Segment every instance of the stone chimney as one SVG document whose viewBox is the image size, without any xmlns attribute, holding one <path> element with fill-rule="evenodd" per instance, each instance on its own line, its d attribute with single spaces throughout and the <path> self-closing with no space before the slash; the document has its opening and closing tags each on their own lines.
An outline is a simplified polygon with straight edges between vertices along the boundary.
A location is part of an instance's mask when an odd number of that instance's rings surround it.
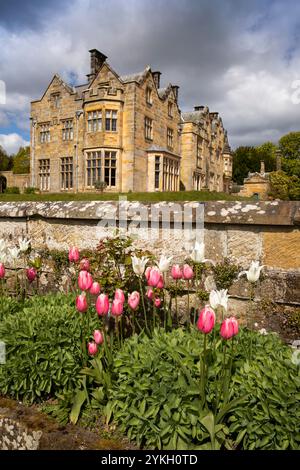
<svg viewBox="0 0 300 470">
<path fill-rule="evenodd" d="M 178 100 L 178 94 L 179 86 L 175 85 L 172 85 L 172 87 L 175 97 L 176 103 Z"/>
<path fill-rule="evenodd" d="M 276 171 L 280 171 L 281 169 L 281 152 L 278 148 L 276 151 Z"/>
<path fill-rule="evenodd" d="M 194 111 L 203 111 L 205 107 L 206 106 L 194 106 Z"/>
<path fill-rule="evenodd" d="M 90 73 L 87 75 L 89 83 L 93 82 L 92 81 L 96 76 L 101 67 L 107 58 L 108 57 L 96 49 L 89 50 L 90 54 Z"/>
<path fill-rule="evenodd" d="M 265 162 L 261 160 L 260 163 L 260 174 L 263 175 L 265 174 Z"/>
<path fill-rule="evenodd" d="M 161 88 L 160 87 L 160 80 L 161 72 L 157 71 L 153 72 L 152 71 L 152 76 L 155 83 L 157 89 Z"/>
</svg>

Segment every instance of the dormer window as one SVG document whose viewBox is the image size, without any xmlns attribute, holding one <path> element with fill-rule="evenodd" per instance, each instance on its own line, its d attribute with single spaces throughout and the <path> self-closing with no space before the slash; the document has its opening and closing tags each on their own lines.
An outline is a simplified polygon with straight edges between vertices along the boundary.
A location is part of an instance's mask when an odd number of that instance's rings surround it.
<svg viewBox="0 0 300 470">
<path fill-rule="evenodd" d="M 53 93 L 50 98 L 51 102 L 55 108 L 59 108 L 60 107 L 60 103 L 61 99 L 60 93 Z"/>
<path fill-rule="evenodd" d="M 152 99 L 152 89 L 149 87 L 147 87 L 146 92 L 146 102 L 148 105 L 152 105 L 153 100 Z"/>
</svg>

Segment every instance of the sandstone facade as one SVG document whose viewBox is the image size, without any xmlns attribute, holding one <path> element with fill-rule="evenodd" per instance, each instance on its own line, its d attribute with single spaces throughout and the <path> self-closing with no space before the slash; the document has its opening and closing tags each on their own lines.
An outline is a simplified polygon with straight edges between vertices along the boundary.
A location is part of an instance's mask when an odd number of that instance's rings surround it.
<svg viewBox="0 0 300 470">
<path fill-rule="evenodd" d="M 228 191 L 230 186 L 232 158 L 225 129 L 217 113 L 210 113 L 206 107 L 193 113 L 181 113 L 178 104 L 178 86 L 169 83 L 164 89 L 160 85 L 160 72 L 153 72 L 148 65 L 143 72 L 133 75 L 119 76 L 108 63 L 105 55 L 94 49 L 90 51 L 91 57 L 91 69 L 87 84 L 73 87 L 67 84 L 56 74 L 41 99 L 31 103 L 31 186 L 50 192 L 79 191 L 93 191 L 99 182 L 104 182 L 108 191 L 120 192 L 135 191 L 172 191 L 208 188 L 209 190 Z"/>
</svg>

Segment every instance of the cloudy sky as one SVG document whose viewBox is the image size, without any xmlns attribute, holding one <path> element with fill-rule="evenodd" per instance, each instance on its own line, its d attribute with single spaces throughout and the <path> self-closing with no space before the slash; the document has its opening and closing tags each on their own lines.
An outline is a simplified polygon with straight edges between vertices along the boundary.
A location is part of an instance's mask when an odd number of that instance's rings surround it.
<svg viewBox="0 0 300 470">
<path fill-rule="evenodd" d="M 228 130 L 231 146 L 258 144 L 268 140 L 277 141 L 280 136 L 292 130 L 300 130 L 300 2 L 296 0 L 70 0 L 0 0 L 0 143 L 10 154 L 29 140 L 29 118 L 30 100 L 39 99 L 56 71 L 68 82 L 81 84 L 85 82 L 85 76 L 89 71 L 89 49 L 96 48 L 108 55 L 108 61 L 118 73 L 123 74 L 139 71 L 149 64 L 151 68 L 162 72 L 162 85 L 172 82 L 179 85 L 180 108 L 185 111 L 202 104 L 208 105 L 211 111 L 219 111 Z M 6 104 L 3 103 L 4 83 L 6 88 Z"/>
</svg>

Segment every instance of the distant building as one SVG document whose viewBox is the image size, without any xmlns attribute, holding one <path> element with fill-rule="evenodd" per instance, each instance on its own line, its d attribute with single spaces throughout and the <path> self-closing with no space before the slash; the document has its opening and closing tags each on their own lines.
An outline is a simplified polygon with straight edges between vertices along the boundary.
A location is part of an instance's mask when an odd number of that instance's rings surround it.
<svg viewBox="0 0 300 470">
<path fill-rule="evenodd" d="M 218 113 L 210 113 L 206 106 L 196 107 L 194 111 L 181 114 L 178 103 L 178 86 L 170 83 L 163 89 L 160 84 L 160 71 L 153 72 L 148 65 L 143 72 L 131 75 L 119 76 L 106 61 L 107 57 L 94 48 L 91 52 L 91 69 L 86 84 L 72 87 L 65 83 L 58 75 L 54 76 L 41 99 L 31 102 L 31 185 L 45 192 L 84 191 L 94 191 L 96 182 L 105 182 L 107 191 L 121 192 L 134 191 L 176 191 L 180 189 L 193 190 L 230 191 L 232 168 L 232 158 L 226 131 Z"/>
<path fill-rule="evenodd" d="M 269 173 L 265 173 L 265 162 L 261 161 L 260 173 L 256 172 L 248 174 L 248 177 L 244 179 L 244 184 L 240 192 L 240 196 L 250 197 L 255 196 L 259 199 L 263 200 L 268 198 L 268 194 L 270 190 Z"/>
</svg>

